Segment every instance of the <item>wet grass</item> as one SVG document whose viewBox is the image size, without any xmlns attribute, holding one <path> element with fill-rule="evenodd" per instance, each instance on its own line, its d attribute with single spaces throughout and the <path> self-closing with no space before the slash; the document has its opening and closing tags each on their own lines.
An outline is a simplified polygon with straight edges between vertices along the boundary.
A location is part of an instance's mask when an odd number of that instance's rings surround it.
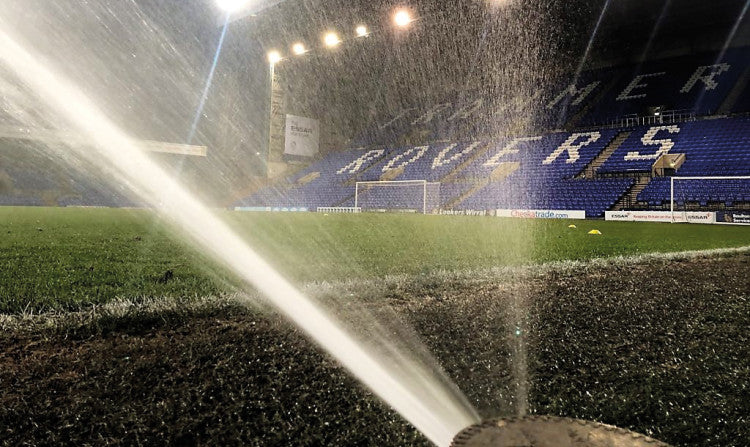
<svg viewBox="0 0 750 447">
<path fill-rule="evenodd" d="M 364 300 L 372 312 L 395 315 L 410 326 L 483 417 L 513 415 L 514 381 L 514 303 L 521 301 L 528 312 L 521 317 L 528 350 L 529 412 L 581 418 L 613 424 L 654 436 L 677 447 L 746 447 L 749 438 L 747 386 L 750 370 L 748 251 L 728 256 L 660 259 L 568 266 L 511 278 L 457 279 L 449 275 L 423 275 L 411 281 L 393 277 L 366 288 L 351 284 L 323 287 L 313 294 L 319 298 Z M 87 324 L 49 325 L 30 331 L 0 331 L 0 383 L 9 384 L 0 395 L 0 445 L 340 445 L 429 446 L 428 442 L 401 418 L 358 385 L 345 371 L 278 316 L 231 306 L 229 301 L 211 306 L 156 308 L 104 316 L 105 323 L 92 318 Z M 385 298 L 394 287 L 399 289 L 398 297 Z"/>
<path fill-rule="evenodd" d="M 376 278 L 392 274 L 420 275 L 443 270 L 452 271 L 634 254 L 744 246 L 750 245 L 750 228 L 742 227 L 579 221 L 577 229 L 568 229 L 569 221 L 537 221 L 455 216 L 275 214 L 226 212 L 227 220 L 260 252 L 291 279 L 300 283 L 358 278 Z M 211 266 L 210 262 L 181 242 L 149 211 L 111 209 L 19 208 L 0 208 L 0 313 L 12 313 L 50 309 L 75 309 L 117 298 L 205 296 L 230 291 L 232 282 Z M 603 236 L 586 235 L 591 228 L 601 229 Z"/>
</svg>

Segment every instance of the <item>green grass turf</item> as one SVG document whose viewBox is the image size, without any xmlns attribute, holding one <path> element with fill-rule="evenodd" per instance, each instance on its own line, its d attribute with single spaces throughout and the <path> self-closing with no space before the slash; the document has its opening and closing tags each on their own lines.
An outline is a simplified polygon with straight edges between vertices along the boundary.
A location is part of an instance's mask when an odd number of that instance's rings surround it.
<svg viewBox="0 0 750 447">
<path fill-rule="evenodd" d="M 574 259 L 579 260 L 620 255 L 745 246 L 750 244 L 750 228 L 733 226 L 685 225 L 593 221 L 577 221 L 578 229 L 567 228 L 571 221 L 524 220 L 474 217 L 377 214 L 352 215 L 238 213 L 224 212 L 226 218 L 254 247 L 290 278 L 298 282 L 375 277 L 391 274 L 418 274 L 444 270 L 464 270 Z M 230 289 L 226 276 L 208 267 L 211 263 L 184 243 L 178 242 L 151 212 L 138 210 L 41 208 L 0 207 L 0 312 L 9 313 L 25 310 L 74 309 L 88 304 L 105 302 L 116 297 L 130 298 L 159 296 L 190 297 L 217 293 Z M 601 229 L 603 236 L 590 236 L 585 233 L 592 228 Z"/>
</svg>

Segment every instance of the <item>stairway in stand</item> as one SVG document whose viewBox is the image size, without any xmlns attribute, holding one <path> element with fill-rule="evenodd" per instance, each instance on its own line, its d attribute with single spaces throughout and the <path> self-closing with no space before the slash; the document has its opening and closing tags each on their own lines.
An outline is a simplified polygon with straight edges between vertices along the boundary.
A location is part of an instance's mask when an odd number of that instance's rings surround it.
<svg viewBox="0 0 750 447">
<path fill-rule="evenodd" d="M 633 132 L 627 131 L 623 131 L 618 134 L 602 151 L 599 155 L 586 166 L 575 178 L 582 178 L 591 179 L 596 178 L 597 171 L 622 144 L 630 135 Z"/>
<path fill-rule="evenodd" d="M 750 81 L 750 67 L 747 67 L 741 75 L 738 80 L 721 105 L 718 110 L 718 114 L 726 114 L 731 113 L 739 98 Z"/>
<path fill-rule="evenodd" d="M 652 179 L 650 175 L 642 175 L 637 180 L 625 194 L 612 206 L 611 211 L 618 211 L 630 208 L 637 202 L 637 197 L 646 187 Z"/>
</svg>

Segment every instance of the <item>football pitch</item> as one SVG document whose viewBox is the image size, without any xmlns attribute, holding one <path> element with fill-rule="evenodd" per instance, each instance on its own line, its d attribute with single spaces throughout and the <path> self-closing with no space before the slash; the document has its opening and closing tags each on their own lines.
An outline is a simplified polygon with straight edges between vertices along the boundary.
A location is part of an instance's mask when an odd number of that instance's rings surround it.
<svg viewBox="0 0 750 447">
<path fill-rule="evenodd" d="M 569 260 L 584 260 L 653 253 L 750 246 L 750 227 L 619 222 L 505 219 L 486 217 L 378 214 L 239 213 L 224 212 L 227 221 L 265 258 L 297 284 L 380 278 L 390 275 L 427 275 L 439 272 L 468 272 L 506 266 L 529 265 Z M 151 212 L 145 210 L 5 207 L 0 212 L 0 312 L 76 309 L 91 304 L 100 304 L 116 298 L 167 297 L 201 297 L 231 291 L 233 282 L 208 260 L 184 243 L 173 229 L 165 225 Z M 590 229 L 599 229 L 603 235 L 587 235 Z"/>
<path fill-rule="evenodd" d="M 532 415 L 552 415 L 600 421 L 648 434 L 675 446 L 741 447 L 748 438 L 746 386 L 750 372 L 748 341 L 750 237 L 749 227 L 570 221 L 516 220 L 482 217 L 375 214 L 352 215 L 221 213 L 267 259 L 340 318 L 352 318 L 362 309 L 399 334 L 419 340 L 483 418 L 513 415 L 521 401 Z M 61 444 L 192 445 L 343 445 L 430 446 L 427 440 L 276 313 L 240 306 L 233 298 L 237 281 L 189 246 L 147 210 L 0 208 L 0 383 L 9 384 L 0 394 L 0 445 Z M 526 344 L 528 375 L 518 380 L 517 337 Z M 743 247 L 742 249 L 662 256 L 658 253 Z M 363 339 L 373 328 L 355 323 L 351 326 Z M 526 400 L 516 397 L 520 380 L 529 388 Z M 597 228 L 603 235 L 586 234 Z"/>
</svg>

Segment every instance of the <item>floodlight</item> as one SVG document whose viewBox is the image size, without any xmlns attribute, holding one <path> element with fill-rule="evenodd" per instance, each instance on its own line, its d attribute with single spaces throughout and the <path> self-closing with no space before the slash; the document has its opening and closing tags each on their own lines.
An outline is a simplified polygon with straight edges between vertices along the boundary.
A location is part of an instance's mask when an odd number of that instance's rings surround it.
<svg viewBox="0 0 750 447">
<path fill-rule="evenodd" d="M 324 37 L 324 42 L 327 47 L 334 47 L 340 44 L 342 42 L 341 41 L 338 35 L 334 32 L 328 32 Z"/>
<path fill-rule="evenodd" d="M 300 43 L 296 43 L 292 46 L 292 50 L 295 55 L 301 55 L 307 52 L 307 50 L 304 45 L 305 44 Z"/>
<path fill-rule="evenodd" d="M 218 6 L 223 10 L 229 13 L 232 13 L 237 11 L 243 7 L 246 6 L 249 0 L 217 0 Z"/>
<path fill-rule="evenodd" d="M 356 29 L 356 33 L 358 37 L 364 37 L 368 35 L 369 33 L 367 27 L 364 25 L 359 25 Z"/>
<path fill-rule="evenodd" d="M 403 9 L 396 12 L 394 16 L 394 22 L 397 26 L 402 27 L 408 26 L 413 20 L 409 11 Z"/>
<path fill-rule="evenodd" d="M 274 65 L 282 60 L 282 56 L 281 55 L 278 51 L 272 50 L 267 55 L 269 63 L 272 65 Z"/>
</svg>

